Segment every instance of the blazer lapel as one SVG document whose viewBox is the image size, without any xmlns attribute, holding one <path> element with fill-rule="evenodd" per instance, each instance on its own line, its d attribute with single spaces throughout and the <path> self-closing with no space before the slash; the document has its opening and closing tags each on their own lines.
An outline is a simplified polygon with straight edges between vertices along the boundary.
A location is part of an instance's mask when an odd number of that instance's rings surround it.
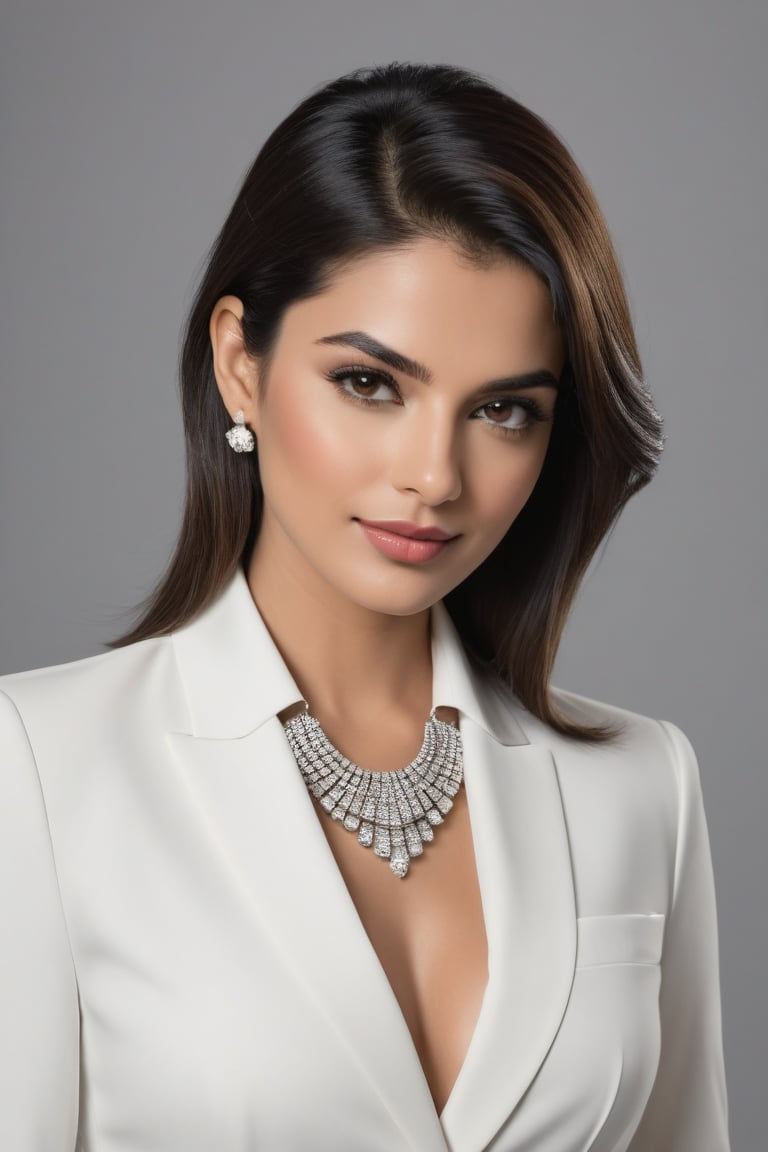
<svg viewBox="0 0 768 1152">
<path fill-rule="evenodd" d="M 576 917 L 573 872 L 557 768 L 545 725 L 530 725 L 538 739 L 528 740 L 526 714 L 510 694 L 471 665 L 444 603 L 438 602 L 432 609 L 434 701 L 459 708 L 465 767 L 464 779 L 489 951 L 489 978 L 477 1023 L 463 1064 L 440 1118 L 450 1152 L 482 1152 L 514 1111 L 546 1057 L 565 1013 L 576 966 Z"/>
<path fill-rule="evenodd" d="M 463 1066 L 440 1118 L 450 1152 L 481 1152 L 511 1115 L 540 1068 L 556 1036 L 568 1002 L 575 969 L 576 945 L 575 896 L 566 827 L 554 758 L 548 746 L 541 744 L 502 745 L 472 720 L 461 719 L 465 764 L 465 785 L 489 950 L 489 979 L 477 1023 Z"/>
<path fill-rule="evenodd" d="M 207 739 L 174 732 L 167 736 L 178 768 L 198 807 L 222 864 L 226 868 L 248 914 L 280 953 L 282 964 L 325 1016 L 328 1028 L 342 1035 L 360 1068 L 403 1132 L 407 1145 L 417 1152 L 445 1152 L 445 1141 L 412 1040 L 398 1003 L 344 883 L 278 719 L 274 717 L 241 739 Z"/>
</svg>

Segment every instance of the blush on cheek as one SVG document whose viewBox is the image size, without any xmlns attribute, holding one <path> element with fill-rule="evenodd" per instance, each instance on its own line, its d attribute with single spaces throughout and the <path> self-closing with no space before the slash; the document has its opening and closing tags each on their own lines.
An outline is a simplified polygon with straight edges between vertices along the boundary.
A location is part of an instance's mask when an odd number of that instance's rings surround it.
<svg viewBox="0 0 768 1152">
<path fill-rule="evenodd" d="M 295 387 L 288 386 L 280 390 L 279 383 L 274 389 L 274 407 L 270 426 L 272 452 L 280 456 L 280 465 L 290 469 L 294 475 L 302 474 L 315 480 L 330 476 L 343 470 L 345 459 L 344 446 L 332 421 L 323 419 L 323 410 L 315 405 L 303 405 Z"/>
<path fill-rule="evenodd" d="M 295 475 L 301 474 L 306 482 L 313 484 L 315 493 L 324 486 L 331 486 L 338 496 L 354 494 L 372 478 L 380 462 L 381 437 L 377 423 L 374 419 L 360 420 L 360 412 L 349 407 L 329 392 L 319 400 L 315 390 L 318 385 L 314 382 L 302 404 L 303 389 L 291 385 L 280 393 L 276 387 L 274 406 L 270 423 L 273 452 L 281 455 L 280 467 L 289 467 Z"/>
</svg>

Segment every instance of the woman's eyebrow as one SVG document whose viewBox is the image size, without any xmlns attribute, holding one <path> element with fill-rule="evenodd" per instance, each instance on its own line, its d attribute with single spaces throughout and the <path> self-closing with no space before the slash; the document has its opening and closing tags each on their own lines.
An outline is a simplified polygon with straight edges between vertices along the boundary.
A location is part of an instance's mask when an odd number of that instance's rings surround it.
<svg viewBox="0 0 768 1152">
<path fill-rule="evenodd" d="M 348 346 L 352 347 L 386 364 L 395 370 L 427 384 L 433 383 L 433 374 L 426 366 L 384 345 L 366 332 L 352 330 L 319 338 L 315 343 Z M 540 386 L 546 386 L 559 389 L 560 383 L 553 373 L 545 369 L 541 369 L 492 380 L 477 389 L 477 395 Z"/>
</svg>

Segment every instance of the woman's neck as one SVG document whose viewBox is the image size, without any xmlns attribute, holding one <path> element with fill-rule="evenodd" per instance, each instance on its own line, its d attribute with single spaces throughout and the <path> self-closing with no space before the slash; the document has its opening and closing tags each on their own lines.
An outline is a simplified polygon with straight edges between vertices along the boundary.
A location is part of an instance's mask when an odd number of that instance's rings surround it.
<svg viewBox="0 0 768 1152">
<path fill-rule="evenodd" d="M 342 723 L 347 718 L 368 718 L 372 723 L 380 713 L 397 711 L 426 720 L 431 706 L 432 672 L 429 608 L 412 615 L 398 616 L 373 611 L 344 597 L 310 573 L 297 574 L 292 568 L 269 563 L 255 550 L 246 572 L 250 591 L 268 630 L 314 715 Z"/>
</svg>

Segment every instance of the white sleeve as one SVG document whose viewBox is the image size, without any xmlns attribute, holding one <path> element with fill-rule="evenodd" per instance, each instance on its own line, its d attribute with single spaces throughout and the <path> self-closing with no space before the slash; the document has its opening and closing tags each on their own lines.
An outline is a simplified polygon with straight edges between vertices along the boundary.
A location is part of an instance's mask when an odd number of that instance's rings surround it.
<svg viewBox="0 0 768 1152">
<path fill-rule="evenodd" d="M 9 697 L 0 690 L 0 1148 L 22 1152 L 73 1152 L 77 1138 L 79 1067 L 79 1008 L 76 978 L 60 896 L 43 795 L 34 758 L 21 718 Z"/>
<path fill-rule="evenodd" d="M 661 1054 L 655 1082 L 643 1116 L 627 1152 L 729 1152 L 728 1113 L 722 1039 L 717 922 L 714 880 L 698 764 L 689 740 L 673 723 L 660 722 L 671 743 L 679 796 L 676 857 L 672 901 L 665 925 L 662 957 L 660 994 Z"/>
</svg>

